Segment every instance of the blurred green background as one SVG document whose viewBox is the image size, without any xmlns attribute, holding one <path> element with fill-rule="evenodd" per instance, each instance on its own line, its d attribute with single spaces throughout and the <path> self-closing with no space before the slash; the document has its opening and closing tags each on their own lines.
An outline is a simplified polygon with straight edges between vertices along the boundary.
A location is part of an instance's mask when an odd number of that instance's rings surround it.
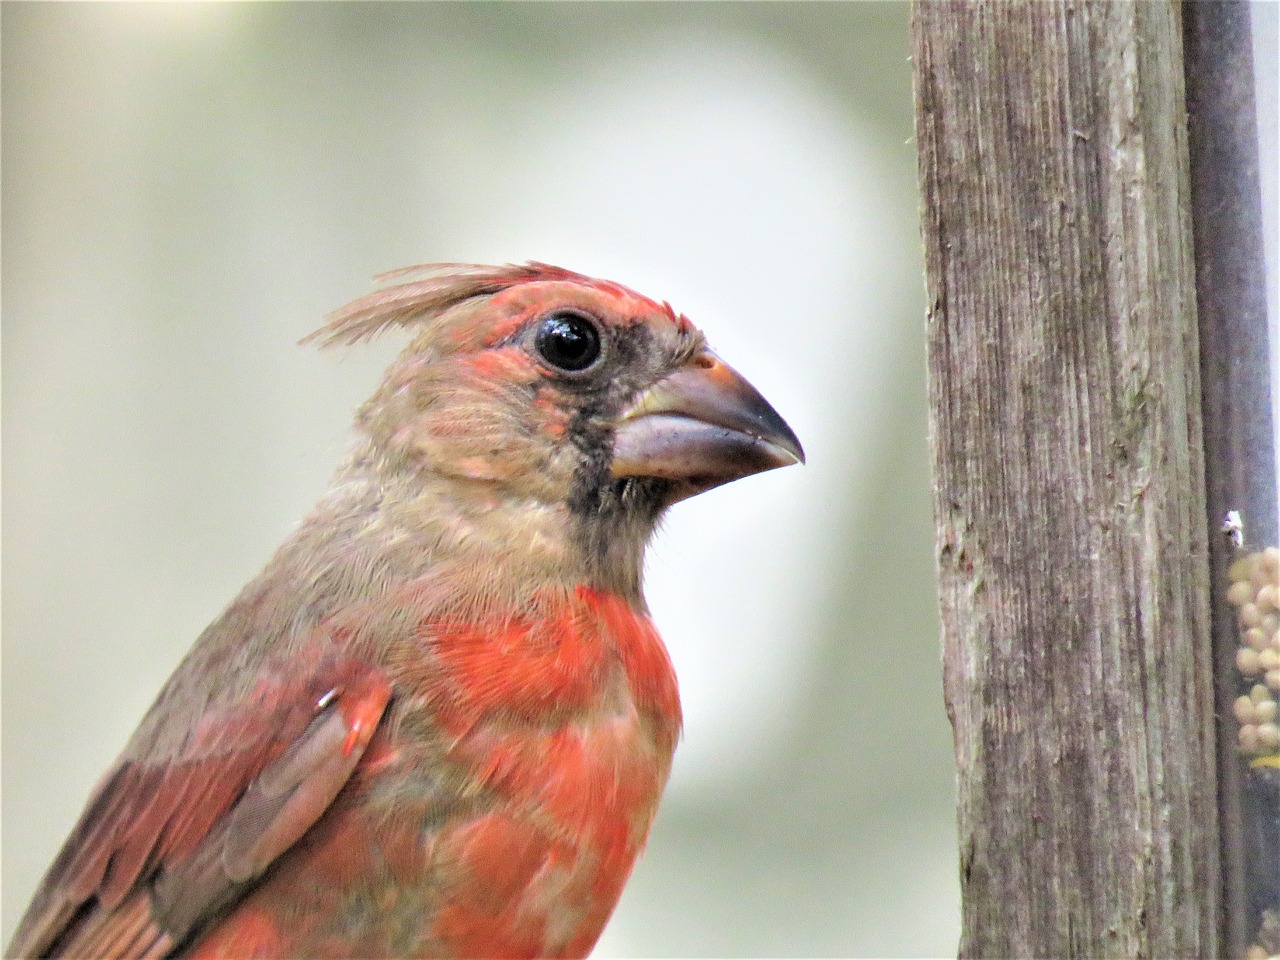
<svg viewBox="0 0 1280 960">
<path fill-rule="evenodd" d="M 294 346 L 330 310 L 368 290 L 369 275 L 415 262 L 545 260 L 626 283 L 687 313 L 788 418 L 809 451 L 810 465 L 752 478 L 677 507 L 651 551 L 647 592 L 680 673 L 688 723 L 671 784 L 648 849 L 596 956 L 952 955 L 959 931 L 951 746 L 940 690 L 928 491 L 921 283 L 906 4 L 430 4 L 368 5 L 3 5 L 3 939 L 92 789 L 189 643 L 259 566 L 321 491 L 347 443 L 350 414 L 404 338 L 329 354 Z"/>
</svg>

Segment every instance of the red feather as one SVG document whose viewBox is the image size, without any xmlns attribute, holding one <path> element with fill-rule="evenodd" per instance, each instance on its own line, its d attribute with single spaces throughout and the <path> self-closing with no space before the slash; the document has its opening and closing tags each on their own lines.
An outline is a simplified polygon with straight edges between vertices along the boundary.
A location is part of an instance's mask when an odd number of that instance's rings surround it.
<svg viewBox="0 0 1280 960">
<path fill-rule="evenodd" d="M 163 940 L 167 950 L 186 933 L 183 923 L 174 923 L 148 894 L 150 883 L 162 869 L 171 883 L 202 859 L 221 861 L 229 843 L 238 839 L 229 822 L 258 779 L 323 728 L 325 715 L 339 717 L 345 737 L 357 730 L 345 717 L 361 717 L 365 728 L 380 715 L 391 693 L 388 682 L 359 661 L 344 657 L 325 661 L 319 670 L 286 683 L 271 683 L 275 694 L 224 705 L 205 714 L 184 750 L 168 762 L 125 759 L 105 778 L 42 884 L 10 947 L 15 956 L 33 956 L 55 951 L 74 956 L 144 956 Z M 202 866 L 191 873 L 191 890 L 179 881 L 168 898 L 214 902 L 244 879 Z M 290 822 L 291 807 L 287 801 L 250 829 L 255 841 L 261 832 L 277 831 L 270 860 L 299 837 L 323 810 L 308 810 L 305 822 Z M 336 794 L 359 758 L 315 758 L 298 787 L 307 787 L 306 775 L 323 784 L 322 792 Z M 350 752 L 362 751 L 373 731 L 362 732 Z M 330 691 L 338 691 L 327 703 L 323 700 Z"/>
<path fill-rule="evenodd" d="M 16 955 L 167 957 L 585 956 L 595 944 L 648 837 L 682 723 L 673 667 L 645 609 L 640 586 L 644 545 L 664 507 L 712 485 L 803 458 L 794 434 L 748 383 L 708 352 L 702 334 L 670 308 L 617 284 L 534 262 L 525 266 L 446 265 L 395 274 L 393 284 L 338 311 L 317 337 L 351 343 L 393 326 L 414 326 L 415 337 L 356 416 L 360 440 L 329 491 L 262 572 L 201 636 L 90 803 L 36 895 L 9 949 Z M 572 317 L 579 357 L 556 346 L 563 317 Z"/>
</svg>

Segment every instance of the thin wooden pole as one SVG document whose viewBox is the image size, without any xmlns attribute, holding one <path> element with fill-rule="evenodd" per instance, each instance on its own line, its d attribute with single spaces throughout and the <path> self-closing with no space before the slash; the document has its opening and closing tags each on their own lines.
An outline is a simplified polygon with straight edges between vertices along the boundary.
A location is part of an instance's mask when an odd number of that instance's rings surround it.
<svg viewBox="0 0 1280 960">
<path fill-rule="evenodd" d="M 1227 570 L 1238 553 L 1231 541 L 1217 533 L 1228 511 L 1240 513 L 1246 539 L 1256 546 L 1277 544 L 1276 462 L 1272 416 L 1262 215 L 1249 3 L 1199 0 L 1184 7 L 1184 40 L 1190 162 L 1202 373 L 1210 561 L 1215 598 L 1213 613 L 1219 717 L 1219 803 L 1221 812 L 1225 954 L 1242 958 L 1262 923 L 1263 908 L 1280 909 L 1280 849 L 1246 848 L 1244 836 L 1264 837 L 1258 821 L 1275 817 L 1275 791 L 1260 782 L 1245 790 L 1249 772 L 1238 748 L 1232 702 L 1246 687 L 1235 667 L 1238 636 L 1235 611 L 1226 603 Z"/>
<path fill-rule="evenodd" d="M 962 956 L 1180 957 L 1213 955 L 1219 947 L 1216 775 L 1199 367 L 1179 11 L 1173 2 L 967 1 L 918 3 L 912 12 L 917 119 L 929 307 L 927 330 L 945 693 L 955 735 L 963 896 Z"/>
</svg>

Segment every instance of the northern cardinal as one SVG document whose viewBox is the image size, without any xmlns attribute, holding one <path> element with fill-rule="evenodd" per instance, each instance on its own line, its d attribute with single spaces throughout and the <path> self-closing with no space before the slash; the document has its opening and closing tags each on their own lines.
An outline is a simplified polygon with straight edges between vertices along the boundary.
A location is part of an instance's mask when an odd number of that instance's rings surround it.
<svg viewBox="0 0 1280 960">
<path fill-rule="evenodd" d="M 523 266 L 436 265 L 388 275 L 389 286 L 341 309 L 317 335 L 330 343 L 354 343 L 398 325 L 415 335 L 356 417 L 358 443 L 317 506 L 186 656 L 93 796 L 36 894 L 5 955 L 157 958 L 584 956 L 594 947 L 649 832 L 682 723 L 675 676 L 641 594 L 642 553 L 661 513 L 674 502 L 739 477 L 804 460 L 796 435 L 755 389 L 709 350 L 702 333 L 683 316 L 622 286 L 534 262 Z"/>
</svg>

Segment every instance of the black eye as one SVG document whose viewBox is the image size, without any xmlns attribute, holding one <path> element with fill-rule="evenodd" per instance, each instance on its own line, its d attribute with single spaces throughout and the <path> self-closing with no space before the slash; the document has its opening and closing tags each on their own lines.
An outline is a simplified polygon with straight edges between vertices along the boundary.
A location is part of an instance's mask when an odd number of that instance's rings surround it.
<svg viewBox="0 0 1280 960">
<path fill-rule="evenodd" d="M 591 321 L 577 314 L 565 312 L 553 314 L 543 319 L 537 332 L 535 344 L 539 353 L 552 366 L 568 372 L 579 372 L 591 366 L 599 357 L 601 350 L 599 333 Z"/>
</svg>

